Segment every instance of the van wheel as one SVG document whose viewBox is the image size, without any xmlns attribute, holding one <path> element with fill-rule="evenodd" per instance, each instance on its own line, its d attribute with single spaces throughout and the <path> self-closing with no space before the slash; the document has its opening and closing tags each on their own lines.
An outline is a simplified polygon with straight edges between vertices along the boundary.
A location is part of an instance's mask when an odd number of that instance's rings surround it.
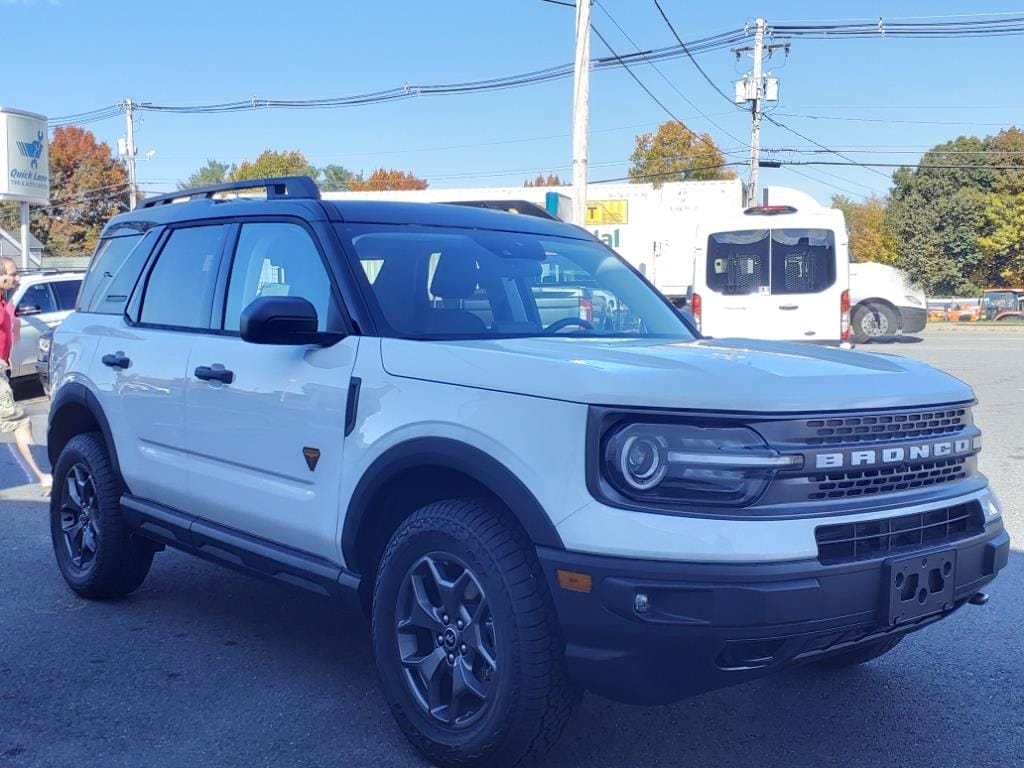
<svg viewBox="0 0 1024 768">
<path fill-rule="evenodd" d="M 883 639 L 867 645 L 849 650 L 816 662 L 816 666 L 823 669 L 837 670 L 859 665 L 866 663 L 878 658 L 887 653 L 902 641 L 902 635 L 898 637 Z"/>
<path fill-rule="evenodd" d="M 525 532 L 508 522 L 487 500 L 444 500 L 424 507 L 405 520 L 389 542 L 379 568 L 373 597 L 372 620 L 374 653 L 382 688 L 396 721 L 408 739 L 433 763 L 443 766 L 513 766 L 545 752 L 557 740 L 581 697 L 569 681 L 562 639 L 553 604 L 532 545 Z"/>
<path fill-rule="evenodd" d="M 865 305 L 860 305 L 854 309 L 851 326 L 855 343 L 864 343 L 870 339 L 894 336 L 898 329 L 898 320 L 896 315 L 893 311 L 881 304 L 869 303 Z"/>
<path fill-rule="evenodd" d="M 83 598 L 100 599 L 119 597 L 130 593 L 142 584 L 151 566 L 154 550 L 149 544 L 129 536 L 120 509 L 121 486 L 114 472 L 105 444 L 98 433 L 75 435 L 62 450 L 53 473 L 54 482 L 50 504 L 51 538 L 59 570 L 70 588 Z"/>
</svg>

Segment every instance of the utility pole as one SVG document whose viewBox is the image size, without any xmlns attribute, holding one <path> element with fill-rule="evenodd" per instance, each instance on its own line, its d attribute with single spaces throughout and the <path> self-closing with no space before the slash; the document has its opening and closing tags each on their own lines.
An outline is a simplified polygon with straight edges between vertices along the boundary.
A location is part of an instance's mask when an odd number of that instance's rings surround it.
<svg viewBox="0 0 1024 768">
<path fill-rule="evenodd" d="M 760 128 L 763 110 L 763 102 L 768 101 L 778 101 L 778 79 L 763 76 L 763 61 L 765 53 L 770 57 L 775 50 L 784 49 L 788 56 L 789 42 L 765 45 L 765 38 L 767 31 L 767 21 L 758 17 L 755 22 L 754 46 L 732 49 L 738 58 L 745 53 L 751 53 L 753 57 L 753 71 L 737 83 L 735 100 L 738 104 L 749 103 L 752 117 L 751 129 L 749 178 L 745 196 L 745 205 L 755 205 L 759 181 L 760 155 Z"/>
<path fill-rule="evenodd" d="M 129 97 L 124 103 L 126 118 L 126 160 L 129 182 L 130 210 L 135 210 L 137 203 L 136 158 L 136 149 L 134 137 L 134 121 L 133 116 L 134 104 Z"/>
<path fill-rule="evenodd" d="M 751 147 L 751 154 L 747 195 L 747 205 L 755 205 L 759 176 L 760 144 L 760 129 L 763 91 L 762 82 L 762 60 L 765 22 L 764 18 L 756 18 L 756 24 L 754 46 L 754 67 L 753 71 L 754 89 L 752 108 Z"/>
<path fill-rule="evenodd" d="M 586 219 L 588 167 L 589 81 L 590 59 L 590 32 L 591 0 L 576 0 L 576 24 L 573 115 L 573 222 L 583 227 Z"/>
</svg>

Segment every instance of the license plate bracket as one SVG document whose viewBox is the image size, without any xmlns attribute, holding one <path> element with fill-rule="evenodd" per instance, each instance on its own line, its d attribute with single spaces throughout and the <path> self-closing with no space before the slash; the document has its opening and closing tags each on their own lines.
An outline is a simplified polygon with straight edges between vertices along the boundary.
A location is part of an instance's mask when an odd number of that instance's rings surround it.
<svg viewBox="0 0 1024 768">
<path fill-rule="evenodd" d="M 956 565 L 956 549 L 948 549 L 939 551 L 892 559 L 886 562 L 886 588 L 885 606 L 888 624 L 894 626 L 952 608 L 955 589 Z"/>
</svg>

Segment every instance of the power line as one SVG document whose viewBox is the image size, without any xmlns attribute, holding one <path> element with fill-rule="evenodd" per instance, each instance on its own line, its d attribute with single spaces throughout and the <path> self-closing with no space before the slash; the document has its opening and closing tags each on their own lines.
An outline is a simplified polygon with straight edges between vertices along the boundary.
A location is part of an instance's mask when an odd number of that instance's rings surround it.
<svg viewBox="0 0 1024 768">
<path fill-rule="evenodd" d="M 779 115 L 801 119 L 822 120 L 853 122 L 863 122 L 885 124 L 943 125 L 958 126 L 991 127 L 1005 127 L 1010 123 L 987 123 L 975 122 L 912 120 L 888 118 L 875 118 L 817 115 L 786 113 L 780 112 Z"/>
<path fill-rule="evenodd" d="M 729 132 L 704 112 L 692 101 L 668 78 L 656 64 L 651 63 L 650 65 L 654 70 L 681 98 L 701 115 L 705 120 L 724 134 L 735 141 L 744 144 L 743 140 L 737 137 Z M 595 3 L 601 10 L 612 22 L 632 45 L 637 51 L 641 50 L 639 45 L 635 42 L 604 6 L 604 5 L 596 0 Z"/>
<path fill-rule="evenodd" d="M 850 196 L 859 197 L 863 199 L 868 197 L 866 195 L 843 188 L 824 180 L 816 178 L 809 174 L 791 167 L 783 166 L 783 169 L 819 184 L 829 187 Z"/>
<path fill-rule="evenodd" d="M 654 0 L 654 4 L 680 46 L 687 56 L 707 82 L 725 99 L 734 106 L 737 106 L 731 98 L 721 90 L 700 65 L 690 51 L 688 46 L 684 43 L 661 6 L 659 0 Z"/>
<path fill-rule="evenodd" d="M 659 106 L 678 124 L 688 133 L 715 151 L 720 151 L 717 145 L 711 140 L 689 129 L 643 82 L 632 70 L 630 66 L 624 64 L 625 69 L 636 82 L 650 97 Z M 597 29 L 592 23 L 591 29 L 605 45 L 615 58 L 621 59 L 606 39 Z"/>
</svg>

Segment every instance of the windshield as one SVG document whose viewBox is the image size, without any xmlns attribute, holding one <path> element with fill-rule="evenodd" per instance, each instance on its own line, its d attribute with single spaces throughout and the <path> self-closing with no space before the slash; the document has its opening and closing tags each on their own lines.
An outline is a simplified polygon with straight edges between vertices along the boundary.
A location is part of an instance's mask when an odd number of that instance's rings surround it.
<svg viewBox="0 0 1024 768">
<path fill-rule="evenodd" d="M 710 290 L 727 295 L 774 295 L 819 293 L 831 287 L 836 281 L 836 254 L 834 234 L 831 230 L 819 229 L 788 228 L 733 231 L 712 234 L 708 239 L 706 280 Z"/>
<path fill-rule="evenodd" d="M 671 305 L 613 252 L 598 243 L 550 236 L 456 228 L 338 224 L 347 251 L 355 256 L 358 276 L 365 280 L 363 289 L 384 335 L 422 339 L 469 339 L 555 335 L 593 337 L 692 339 L 693 335 Z"/>
</svg>

